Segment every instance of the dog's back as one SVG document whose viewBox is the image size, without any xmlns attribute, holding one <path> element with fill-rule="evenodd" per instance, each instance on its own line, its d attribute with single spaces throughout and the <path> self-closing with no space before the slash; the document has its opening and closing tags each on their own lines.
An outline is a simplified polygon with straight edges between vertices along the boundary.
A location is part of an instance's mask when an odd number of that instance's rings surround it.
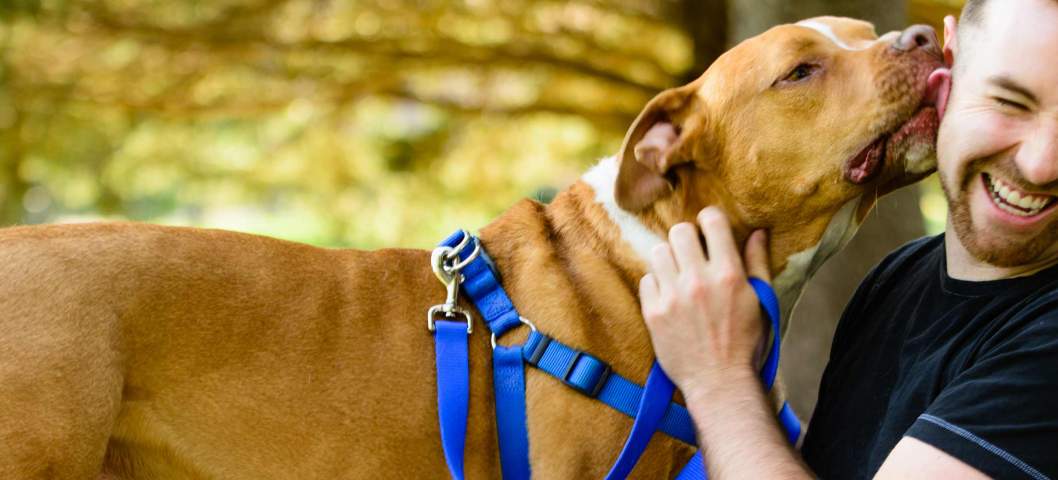
<svg viewBox="0 0 1058 480">
<path fill-rule="evenodd" d="M 423 479 L 444 472 L 443 456 L 436 446 L 436 398 L 424 393 L 434 377 L 431 337 L 425 331 L 425 313 L 435 292 L 439 304 L 445 292 L 429 270 L 429 252 L 413 250 L 354 251 L 324 249 L 232 232 L 130 224 L 93 224 L 0 229 L 0 413 L 0 478 L 91 478 L 103 470 L 122 477 L 326 478 L 356 476 L 398 468 Z M 486 370 L 475 383 L 475 411 L 491 406 Z M 493 455 L 474 455 L 475 471 L 499 471 Z M 491 421 L 471 427 L 471 436 L 491 436 Z M 475 357 L 487 359 L 487 342 L 475 342 Z M 413 296 L 385 292 L 421 292 Z"/>
</svg>

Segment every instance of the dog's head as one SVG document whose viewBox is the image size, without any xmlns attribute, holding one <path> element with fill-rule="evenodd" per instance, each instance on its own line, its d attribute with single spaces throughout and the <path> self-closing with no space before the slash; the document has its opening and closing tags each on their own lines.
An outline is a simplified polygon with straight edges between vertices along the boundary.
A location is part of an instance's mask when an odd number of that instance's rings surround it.
<svg viewBox="0 0 1058 480">
<path fill-rule="evenodd" d="M 664 91 L 651 100 L 628 131 L 618 158 L 620 165 L 615 191 L 617 204 L 659 230 L 693 218 L 703 206 L 721 205 L 731 218 L 737 235 L 743 238 L 751 229 L 766 228 L 771 231 L 774 274 L 784 270 L 791 255 L 817 248 L 831 236 L 834 251 L 849 239 L 878 196 L 924 177 L 934 170 L 938 99 L 946 98 L 946 72 L 933 29 L 920 26 L 878 37 L 870 23 L 846 18 L 823 17 L 777 27 L 742 43 L 720 57 L 702 76 L 688 85 Z M 821 263 L 823 258 L 813 258 L 809 263 Z"/>
</svg>

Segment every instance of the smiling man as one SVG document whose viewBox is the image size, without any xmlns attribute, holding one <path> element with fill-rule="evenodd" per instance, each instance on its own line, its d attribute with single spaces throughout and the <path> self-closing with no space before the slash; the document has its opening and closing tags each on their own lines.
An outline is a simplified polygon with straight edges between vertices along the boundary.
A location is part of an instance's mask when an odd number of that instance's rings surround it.
<svg viewBox="0 0 1058 480">
<path fill-rule="evenodd" d="M 764 232 L 754 233 L 740 258 L 725 217 L 719 210 L 707 209 L 698 218 L 710 255 L 705 257 L 694 226 L 681 224 L 671 230 L 668 244 L 655 248 L 651 271 L 639 286 L 643 311 L 660 362 L 683 392 L 696 422 L 707 465 L 712 478 L 792 478 L 816 475 L 825 478 L 1058 478 L 1058 207 L 1058 0 L 968 0 L 959 23 L 945 18 L 946 56 L 953 65 L 952 93 L 939 109 L 943 117 L 938 139 L 938 169 L 951 210 L 945 235 L 913 242 L 884 259 L 860 286 L 841 319 L 801 457 L 786 444 L 753 368 L 763 333 L 760 312 L 745 275 L 767 276 Z"/>
</svg>

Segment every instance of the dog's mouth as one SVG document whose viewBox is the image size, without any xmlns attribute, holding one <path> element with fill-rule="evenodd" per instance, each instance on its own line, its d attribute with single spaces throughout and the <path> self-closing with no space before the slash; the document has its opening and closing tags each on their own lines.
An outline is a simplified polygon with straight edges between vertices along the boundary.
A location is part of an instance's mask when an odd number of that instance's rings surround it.
<svg viewBox="0 0 1058 480">
<path fill-rule="evenodd" d="M 886 160 L 892 160 L 890 153 L 894 146 L 905 143 L 909 138 L 926 138 L 930 142 L 935 142 L 935 137 L 939 122 L 937 109 L 932 106 L 925 106 L 918 110 L 912 117 L 901 124 L 895 129 L 881 136 L 848 161 L 845 170 L 846 179 L 854 184 L 860 185 L 872 181 L 882 170 Z"/>
<path fill-rule="evenodd" d="M 881 166 L 885 157 L 886 149 L 890 134 L 885 134 L 873 142 L 855 156 L 847 163 L 845 176 L 847 180 L 857 185 L 865 183 L 869 181 L 881 170 Z"/>
<path fill-rule="evenodd" d="M 883 134 L 846 162 L 844 170 L 846 179 L 857 186 L 874 180 L 882 170 L 887 160 L 891 162 L 902 157 L 905 162 L 914 161 L 921 162 L 921 157 L 933 155 L 937 132 L 939 128 L 940 116 L 938 105 L 939 96 L 947 94 L 941 90 L 948 87 L 931 75 L 925 87 L 922 98 L 917 110 L 908 118 L 900 122 L 891 130 Z M 922 167 L 908 168 L 914 170 Z M 924 172 L 907 172 L 919 174 Z M 925 169 L 931 171 L 932 167 Z"/>
</svg>

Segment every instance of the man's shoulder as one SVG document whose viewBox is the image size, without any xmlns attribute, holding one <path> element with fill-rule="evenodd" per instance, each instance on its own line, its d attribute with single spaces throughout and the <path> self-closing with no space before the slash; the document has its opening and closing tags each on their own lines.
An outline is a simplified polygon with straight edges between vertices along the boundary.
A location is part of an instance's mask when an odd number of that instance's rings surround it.
<svg viewBox="0 0 1058 480">
<path fill-rule="evenodd" d="M 921 259 L 944 248 L 944 234 L 940 234 L 933 236 L 926 236 L 912 240 L 898 248 L 885 257 L 879 265 L 879 269 L 898 267 Z"/>
<path fill-rule="evenodd" d="M 888 283 L 892 280 L 900 278 L 918 271 L 924 266 L 929 266 L 923 262 L 933 257 L 938 251 L 943 252 L 944 244 L 944 234 L 939 235 L 923 237 L 908 242 L 886 256 L 879 264 L 875 266 L 864 280 L 862 287 L 867 286 L 873 289 Z"/>
</svg>

